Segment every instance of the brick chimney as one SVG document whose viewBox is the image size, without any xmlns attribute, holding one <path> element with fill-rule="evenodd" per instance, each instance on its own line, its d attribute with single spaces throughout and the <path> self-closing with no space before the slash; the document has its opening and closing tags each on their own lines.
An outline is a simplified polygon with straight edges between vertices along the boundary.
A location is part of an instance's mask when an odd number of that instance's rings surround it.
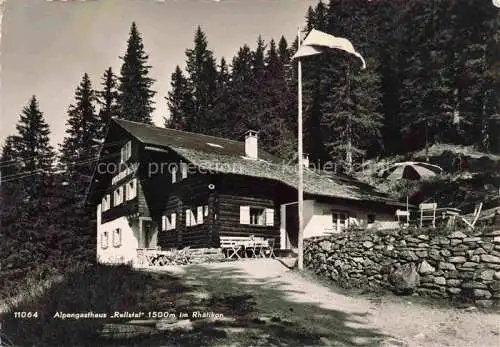
<svg viewBox="0 0 500 347">
<path fill-rule="evenodd" d="M 258 158 L 258 132 L 253 130 L 250 130 L 245 133 L 245 156 L 249 158 L 256 159 Z"/>
</svg>

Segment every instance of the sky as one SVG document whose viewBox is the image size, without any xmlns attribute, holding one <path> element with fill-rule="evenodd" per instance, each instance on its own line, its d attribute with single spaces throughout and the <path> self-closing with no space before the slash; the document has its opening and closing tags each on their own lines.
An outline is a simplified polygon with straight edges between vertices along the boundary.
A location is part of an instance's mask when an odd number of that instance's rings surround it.
<svg viewBox="0 0 500 347">
<path fill-rule="evenodd" d="M 23 109 L 33 94 L 37 96 L 41 109 L 52 131 L 51 140 L 54 146 L 61 142 L 64 137 L 68 106 L 74 101 L 74 92 L 84 72 L 89 74 L 94 87 L 100 87 L 101 79 L 105 69 L 110 66 L 118 74 L 121 64 L 119 57 L 124 54 L 131 23 L 135 21 L 142 36 L 145 49 L 149 56 L 150 74 L 156 81 L 153 87 L 157 92 L 153 117 L 155 124 L 162 126 L 164 116 L 168 115 L 165 97 L 170 87 L 170 77 L 176 65 L 185 66 L 185 49 L 192 48 L 195 29 L 200 25 L 207 36 L 209 46 L 218 61 L 223 56 L 229 61 L 244 43 L 254 48 L 259 34 L 267 43 L 272 38 L 279 39 L 283 34 L 291 44 L 296 34 L 298 26 L 304 26 L 307 7 L 317 4 L 317 0 L 78 0 L 6 0 L 2 23 L 0 54 L 1 69 L 0 74 L 0 145 L 7 136 L 16 133 L 15 126 Z"/>
</svg>

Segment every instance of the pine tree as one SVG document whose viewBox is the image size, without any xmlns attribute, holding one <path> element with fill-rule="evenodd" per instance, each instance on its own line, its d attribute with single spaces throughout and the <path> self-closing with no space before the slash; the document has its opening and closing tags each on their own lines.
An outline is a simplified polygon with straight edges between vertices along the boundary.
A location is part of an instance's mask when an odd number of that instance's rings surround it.
<svg viewBox="0 0 500 347">
<path fill-rule="evenodd" d="M 263 145 L 265 149 L 281 158 L 292 159 L 296 157 L 296 132 L 293 126 L 290 115 L 295 115 L 296 104 L 295 99 L 286 77 L 286 69 L 280 56 L 274 40 L 270 40 L 269 47 L 265 59 L 265 63 L 266 69 L 264 79 L 261 88 L 264 94 L 262 99 L 266 101 L 264 114 L 261 123 L 262 125 L 260 137 Z"/>
<path fill-rule="evenodd" d="M 258 36 L 256 49 L 252 53 L 252 68 L 254 83 L 259 84 L 263 81 L 266 67 L 264 59 L 265 61 L 264 55 L 265 57 L 266 46 L 264 41 L 260 35 Z"/>
<path fill-rule="evenodd" d="M 11 175 L 5 177 L 2 183 L 1 199 L 10 203 L 1 206 L 2 237 L 0 265 L 2 269 L 7 268 L 15 269 L 22 268 L 24 272 L 36 266 L 45 261 L 48 250 L 45 246 L 45 234 L 49 212 L 53 209 L 53 188 L 50 182 L 51 178 L 54 174 L 53 164 L 55 155 L 49 139 L 50 130 L 40 110 L 37 99 L 34 95 L 21 113 L 19 121 L 16 126 L 17 134 L 9 137 L 3 149 L 2 158 L 10 160 L 17 164 L 10 167 Z M 9 277 L 11 273 L 1 275 Z"/>
<path fill-rule="evenodd" d="M 208 44 L 206 36 L 200 27 L 198 27 L 195 34 L 194 41 L 194 48 L 186 51 L 187 62 L 186 60 L 189 88 L 192 92 L 192 96 L 194 105 L 194 112 L 190 121 L 189 128 L 196 132 L 203 133 L 209 133 L 213 130 L 209 116 L 209 111 L 213 106 L 217 91 L 217 71 L 215 58 L 213 56 L 213 52 L 208 49 Z"/>
<path fill-rule="evenodd" d="M 448 59 L 448 53 L 450 40 L 453 35 L 449 28 L 443 21 L 439 21 L 439 17 L 443 17 L 448 13 L 446 2 L 433 1 L 429 4 L 418 2 L 411 3 L 404 19 L 410 21 L 406 27 L 405 37 L 406 41 L 403 52 L 401 109 L 403 116 L 403 129 L 406 139 L 406 150 L 413 150 L 421 146 L 425 146 L 426 152 L 431 144 L 442 140 L 441 137 L 447 133 L 453 124 L 453 99 L 450 76 L 450 67 Z"/>
<path fill-rule="evenodd" d="M 82 195 L 90 182 L 90 178 L 93 172 L 99 149 L 99 142 L 101 138 L 103 124 L 100 118 L 96 113 L 95 107 L 97 100 L 88 75 L 85 73 L 75 92 L 75 103 L 69 106 L 68 111 L 68 117 L 66 135 L 60 148 L 60 161 L 68 179 L 77 195 Z"/>
<path fill-rule="evenodd" d="M 251 129 L 254 130 L 258 129 L 258 113 L 254 98 L 255 94 L 255 86 L 253 77 L 252 66 L 253 57 L 251 49 L 247 44 L 239 49 L 237 54 L 232 61 L 232 65 L 231 80 L 229 86 L 229 94 L 226 105 L 220 110 L 231 116 L 228 121 L 228 127 L 231 131 L 230 137 L 237 140 L 241 140 L 245 132 Z"/>
<path fill-rule="evenodd" d="M 185 78 L 183 72 L 178 65 L 171 77 L 171 89 L 166 97 L 170 114 L 168 119 L 164 120 L 165 127 L 182 130 L 190 131 L 194 130 L 190 127 L 195 123 L 194 112 L 194 104 L 188 80 Z"/>
<path fill-rule="evenodd" d="M 21 167 L 22 161 L 19 157 L 16 148 L 16 137 L 12 135 L 7 137 L 2 148 L 0 163 L 0 226 L 8 226 L 20 219 L 19 217 L 22 210 L 24 195 L 23 185 L 20 179 L 27 174 L 25 173 L 21 173 L 22 165 Z M 0 234 L 7 235 L 0 227 Z"/>
<path fill-rule="evenodd" d="M 92 257 L 92 241 L 94 235 L 95 225 L 91 222 L 95 211 L 85 204 L 85 194 L 89 185 L 97 162 L 103 125 L 103 120 L 96 112 L 97 97 L 87 74 L 84 74 L 80 83 L 77 87 L 75 93 L 75 102 L 69 106 L 66 135 L 60 147 L 60 161 L 63 174 L 59 176 L 54 177 L 53 184 L 57 193 L 54 202 L 56 209 L 60 212 L 60 216 L 52 221 L 46 231 L 46 242 L 53 251 L 49 255 L 48 261 L 56 263 L 62 266 L 81 261 L 90 261 Z"/>
<path fill-rule="evenodd" d="M 18 134 L 11 139 L 10 145 L 15 151 L 21 164 L 20 172 L 29 175 L 33 174 L 29 181 L 34 183 L 32 193 L 38 190 L 37 186 L 41 184 L 43 177 L 52 173 L 55 153 L 49 139 L 50 130 L 39 108 L 38 101 L 34 95 L 30 100 L 28 105 L 24 108 L 20 116 L 20 119 L 16 127 Z"/>
<path fill-rule="evenodd" d="M 392 154 L 401 153 L 404 149 L 402 141 L 402 114 L 400 102 L 402 89 L 401 76 L 401 52 L 406 40 L 404 39 L 403 30 L 408 23 L 403 22 L 402 17 L 404 15 L 407 4 L 407 0 L 381 0 L 372 2 L 367 5 L 372 14 L 373 21 L 372 32 L 374 36 L 371 44 L 376 47 L 379 58 L 379 72 L 381 76 L 381 86 L 382 90 L 381 105 L 381 111 L 384 115 L 382 133 L 384 152 L 387 154 Z"/>
<path fill-rule="evenodd" d="M 6 139 L 4 144 L 2 148 L 2 153 L 0 161 L 0 170 L 3 178 L 6 179 L 6 177 L 12 176 L 16 174 L 20 171 L 20 163 L 15 146 L 16 140 L 15 136 L 11 135 L 6 138 Z"/>
<path fill-rule="evenodd" d="M 359 60 L 338 50 L 331 50 L 324 54 L 309 58 L 303 62 L 305 113 L 305 146 L 313 161 L 325 161 L 333 159 L 348 171 L 352 171 L 354 162 L 376 152 L 380 141 L 381 116 L 379 112 L 381 93 L 380 78 L 377 71 L 378 65 L 376 55 L 370 52 L 370 58 L 366 60 L 369 68 L 361 73 Z M 370 45 L 369 24 L 360 27 L 359 23 L 370 22 L 366 6 L 359 1 L 331 1 L 328 9 L 321 3 L 309 14 L 313 18 L 308 20 L 315 28 L 319 28 L 337 36 L 347 37 L 363 55 Z M 368 149 L 372 149 L 372 153 L 368 153 Z"/>
<path fill-rule="evenodd" d="M 113 72 L 110 66 L 105 72 L 102 78 L 102 90 L 96 92 L 97 97 L 97 101 L 100 106 L 99 115 L 100 121 L 104 127 L 101 131 L 101 138 L 105 135 L 104 130 L 107 125 L 112 118 L 118 116 L 119 112 L 117 101 L 118 97 L 117 84 L 117 76 Z"/>
<path fill-rule="evenodd" d="M 494 76 L 499 71 L 498 58 L 500 20 L 497 13 L 491 10 L 491 4 L 485 2 L 480 4 L 472 1 L 451 1 L 449 10 L 453 15 L 454 20 L 450 23 L 454 26 L 452 55 L 453 59 L 450 63 L 455 67 L 454 72 L 455 119 L 464 138 L 464 142 L 468 144 L 474 144 L 483 151 L 491 150 L 497 133 L 499 108 L 498 107 L 498 75 Z"/>
<path fill-rule="evenodd" d="M 228 84 L 230 80 L 230 75 L 229 66 L 228 66 L 224 57 L 222 57 L 218 68 L 217 89 L 218 91 L 227 88 Z"/>
<path fill-rule="evenodd" d="M 231 123 L 231 119 L 230 114 L 226 111 L 229 104 L 231 81 L 231 73 L 224 57 L 222 57 L 218 66 L 217 85 L 217 91 L 213 106 L 208 113 L 208 117 L 213 127 L 212 130 L 207 132 L 207 134 L 231 138 L 233 135 L 233 130 L 230 125 Z"/>
<path fill-rule="evenodd" d="M 148 76 L 151 66 L 147 65 L 148 56 L 145 52 L 141 36 L 134 21 L 131 27 L 125 55 L 121 58 L 123 62 L 120 73 L 118 91 L 118 102 L 120 117 L 128 120 L 150 124 L 152 124 L 152 113 L 154 110 L 152 97 L 157 93 L 150 89 L 155 81 Z"/>
</svg>

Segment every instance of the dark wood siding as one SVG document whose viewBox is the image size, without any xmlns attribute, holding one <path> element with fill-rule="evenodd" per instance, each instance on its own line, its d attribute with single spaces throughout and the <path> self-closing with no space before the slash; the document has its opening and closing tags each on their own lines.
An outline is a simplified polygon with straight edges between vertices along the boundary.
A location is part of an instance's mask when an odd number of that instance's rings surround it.
<svg viewBox="0 0 500 347">
<path fill-rule="evenodd" d="M 169 216 L 173 213 L 176 213 L 176 226 L 175 230 L 164 231 L 160 230 L 158 239 L 159 245 L 163 248 L 178 248 L 187 246 L 195 248 L 200 247 L 210 247 L 214 246 L 213 208 L 209 203 L 214 200 L 209 198 L 213 192 L 209 189 L 210 179 L 208 175 L 199 174 L 194 175 L 170 185 L 170 190 L 165 192 L 166 200 L 160 212 L 153 217 L 157 220 L 160 226 L 163 215 Z M 204 218 L 203 224 L 191 226 L 186 226 L 186 217 L 185 213 L 186 209 L 191 209 L 195 214 L 198 206 L 209 206 L 209 216 Z"/>
<path fill-rule="evenodd" d="M 222 175 L 217 178 L 218 205 L 219 213 L 218 221 L 219 236 L 246 236 L 253 235 L 258 237 L 275 238 L 278 245 L 280 234 L 279 230 L 280 216 L 280 202 L 276 196 L 279 186 L 276 182 L 243 176 L 232 176 Z M 240 224 L 240 206 L 248 206 L 262 208 L 269 208 L 274 209 L 274 226 L 262 226 L 256 225 Z"/>
</svg>

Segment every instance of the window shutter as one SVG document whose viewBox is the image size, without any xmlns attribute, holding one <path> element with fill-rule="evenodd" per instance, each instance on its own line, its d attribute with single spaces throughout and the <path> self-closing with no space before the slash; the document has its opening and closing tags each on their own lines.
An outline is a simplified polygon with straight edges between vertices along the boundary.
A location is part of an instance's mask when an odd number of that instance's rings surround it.
<svg viewBox="0 0 500 347">
<path fill-rule="evenodd" d="M 187 164 L 183 162 L 181 164 L 181 175 L 182 179 L 188 178 L 187 177 L 188 173 L 187 172 Z"/>
<path fill-rule="evenodd" d="M 191 210 L 187 209 L 186 208 L 185 215 L 186 226 L 191 226 Z"/>
<path fill-rule="evenodd" d="M 265 209 L 265 222 L 266 226 L 274 226 L 274 209 Z"/>
<path fill-rule="evenodd" d="M 129 184 L 130 186 L 130 190 L 128 199 L 132 199 L 136 197 L 137 193 L 137 179 L 133 179 Z"/>
<path fill-rule="evenodd" d="M 197 224 L 203 224 L 203 206 L 198 206 L 197 209 Z"/>
<path fill-rule="evenodd" d="M 166 223 L 167 225 L 166 220 L 166 216 L 162 216 L 162 230 L 165 231 L 166 229 Z"/>
<path fill-rule="evenodd" d="M 248 206 L 240 206 L 240 224 L 250 224 L 250 207 Z"/>
<path fill-rule="evenodd" d="M 205 205 L 204 208 L 204 214 L 203 212 L 204 217 L 207 217 L 208 215 L 208 205 Z"/>
<path fill-rule="evenodd" d="M 175 166 L 173 166 L 171 170 L 171 179 L 172 183 L 176 183 L 177 175 L 177 167 Z"/>
<path fill-rule="evenodd" d="M 172 229 L 176 229 L 176 213 L 172 213 L 171 216 L 171 225 Z"/>
<path fill-rule="evenodd" d="M 121 204 L 122 203 L 123 195 L 122 191 L 122 187 L 118 187 L 114 192 L 114 206 L 117 206 Z"/>
</svg>

